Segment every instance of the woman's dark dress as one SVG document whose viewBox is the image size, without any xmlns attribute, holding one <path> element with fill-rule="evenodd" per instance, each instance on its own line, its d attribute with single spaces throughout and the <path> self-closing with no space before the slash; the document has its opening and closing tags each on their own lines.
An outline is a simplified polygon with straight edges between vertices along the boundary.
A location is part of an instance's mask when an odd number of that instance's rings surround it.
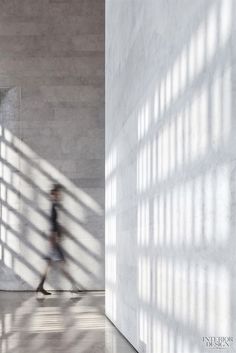
<svg viewBox="0 0 236 353">
<path fill-rule="evenodd" d="M 60 243 L 61 231 L 60 226 L 58 222 L 58 210 L 57 212 L 58 204 L 56 203 L 52 203 L 50 218 L 51 226 L 51 232 L 56 234 L 58 238 L 58 241 L 52 243 L 51 249 L 48 258 L 52 261 L 65 261 L 64 255 L 61 245 L 60 247 Z"/>
</svg>

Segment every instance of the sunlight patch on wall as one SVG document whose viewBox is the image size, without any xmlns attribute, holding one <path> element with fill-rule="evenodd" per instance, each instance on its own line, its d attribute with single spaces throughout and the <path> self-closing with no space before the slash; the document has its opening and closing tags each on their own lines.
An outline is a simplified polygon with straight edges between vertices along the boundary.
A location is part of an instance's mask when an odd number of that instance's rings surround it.
<svg viewBox="0 0 236 353">
<path fill-rule="evenodd" d="M 138 271 L 137 288 L 139 296 L 138 327 L 138 346 L 140 351 L 165 352 L 201 352 L 201 335 L 222 336 L 232 334 L 230 325 L 232 313 L 230 315 L 230 270 L 223 262 L 230 235 L 230 205 L 231 162 L 227 153 L 230 145 L 232 122 L 231 100 L 232 96 L 232 76 L 228 52 L 232 26 L 232 1 L 226 0 L 213 5 L 174 61 L 172 65 L 163 76 L 153 92 L 153 102 L 145 96 L 137 115 L 137 144 L 138 148 L 136 165 L 137 219 L 137 261 Z M 176 335 L 176 327 L 180 328 L 182 335 Z M 219 55 L 223 61 L 218 62 Z"/>
<path fill-rule="evenodd" d="M 117 226 L 116 206 L 117 202 L 117 180 L 116 171 L 118 162 L 117 157 L 118 159 L 116 148 L 113 148 L 107 158 L 105 167 L 106 187 L 106 216 L 105 227 L 106 257 L 106 312 L 109 318 L 115 322 L 117 318 L 117 297 L 116 293 L 117 275 L 117 261 L 116 248 Z"/>
<path fill-rule="evenodd" d="M 5 265 L 11 269 L 28 284 L 34 287 L 40 273 L 38 269 L 43 269 L 45 265 L 43 258 L 47 253 L 49 244 L 47 238 L 50 232 L 48 219 L 50 204 L 49 191 L 53 183 L 58 182 L 62 184 L 64 188 L 63 208 L 59 210 L 62 224 L 73 241 L 72 256 L 68 261 L 69 269 L 75 268 L 74 263 L 78 251 L 81 255 L 85 264 L 88 259 L 87 265 L 79 270 L 80 276 L 76 273 L 75 279 L 80 283 L 83 276 L 84 283 L 89 283 L 91 275 L 96 279 L 100 272 L 94 270 L 90 260 L 94 253 L 96 267 L 100 264 L 99 260 L 103 254 L 100 242 L 84 225 L 87 220 L 88 211 L 101 216 L 103 212 L 101 206 L 86 193 L 78 188 L 57 170 L 47 162 L 43 160 L 23 142 L 3 126 L 1 126 L 0 145 L 0 152 L 1 160 L 0 167 L 1 217 L 1 259 Z M 4 125 L 4 113 L 6 113 L 5 119 L 9 118 L 6 111 L 1 111 L 1 121 Z"/>
</svg>

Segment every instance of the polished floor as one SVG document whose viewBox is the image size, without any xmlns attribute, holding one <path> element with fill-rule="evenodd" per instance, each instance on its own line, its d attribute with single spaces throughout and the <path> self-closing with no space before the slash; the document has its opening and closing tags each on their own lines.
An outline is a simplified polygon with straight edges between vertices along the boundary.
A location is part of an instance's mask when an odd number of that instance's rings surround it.
<svg viewBox="0 0 236 353">
<path fill-rule="evenodd" d="M 92 292 L 80 295 L 72 299 L 70 293 L 56 294 L 42 298 L 35 297 L 35 294 L 18 292 L 0 292 L 0 353 L 7 353 L 68 353 L 135 353 L 135 351 L 104 315 L 104 292 Z"/>
</svg>

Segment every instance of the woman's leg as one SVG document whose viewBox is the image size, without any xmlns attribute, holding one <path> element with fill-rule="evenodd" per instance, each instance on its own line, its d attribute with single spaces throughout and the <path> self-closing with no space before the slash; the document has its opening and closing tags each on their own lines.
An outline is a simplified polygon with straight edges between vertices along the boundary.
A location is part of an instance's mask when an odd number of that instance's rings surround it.
<svg viewBox="0 0 236 353">
<path fill-rule="evenodd" d="M 46 280 L 47 276 L 49 270 L 51 265 L 51 261 L 49 260 L 46 267 L 45 271 L 41 278 L 40 282 L 36 290 L 38 292 L 40 292 L 44 294 L 45 295 L 50 295 L 51 293 L 47 291 L 43 288 L 45 280 Z"/>
</svg>

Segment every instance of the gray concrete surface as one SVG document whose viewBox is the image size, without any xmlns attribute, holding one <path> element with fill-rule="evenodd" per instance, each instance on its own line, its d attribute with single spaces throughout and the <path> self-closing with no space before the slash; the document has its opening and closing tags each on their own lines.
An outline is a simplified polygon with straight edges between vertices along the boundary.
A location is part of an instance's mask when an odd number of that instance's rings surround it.
<svg viewBox="0 0 236 353">
<path fill-rule="evenodd" d="M 93 292 L 81 294 L 78 298 L 71 299 L 68 294 L 61 295 L 55 294 L 42 300 L 37 300 L 34 295 L 27 293 L 8 293 L 0 292 L 0 321 L 1 325 L 0 338 L 0 352 L 10 353 L 12 352 L 25 353 L 36 352 L 38 351 L 48 353 L 52 352 L 85 353 L 136 353 L 127 341 L 107 319 L 104 314 L 104 292 Z"/>
<path fill-rule="evenodd" d="M 0 84 L 1 200 L 0 289 L 34 289 L 45 263 L 41 258 L 47 250 L 47 236 L 49 232 L 48 216 L 49 206 L 47 194 L 53 181 L 57 181 L 65 186 L 64 205 L 61 220 L 67 231 L 64 242 L 71 273 L 85 289 L 104 289 L 104 218 L 103 214 L 104 198 L 104 102 L 104 0 L 74 0 L 64 1 L 44 0 L 0 1 Z M 61 285 L 54 270 L 50 275 L 47 286 L 69 289 L 69 284 L 63 279 Z"/>
<path fill-rule="evenodd" d="M 236 338 L 235 277 L 236 244 L 235 235 L 235 172 L 236 168 L 235 107 L 235 2 L 230 0 L 190 1 L 173 1 L 159 0 L 137 1 L 129 0 L 125 1 L 107 0 L 106 5 L 106 291 L 106 312 L 109 317 L 140 353 L 208 352 L 207 339 L 202 337 L 225 337 Z M 236 346 L 230 340 L 226 352 L 236 352 Z M 213 341 L 211 352 L 220 351 Z"/>
</svg>

